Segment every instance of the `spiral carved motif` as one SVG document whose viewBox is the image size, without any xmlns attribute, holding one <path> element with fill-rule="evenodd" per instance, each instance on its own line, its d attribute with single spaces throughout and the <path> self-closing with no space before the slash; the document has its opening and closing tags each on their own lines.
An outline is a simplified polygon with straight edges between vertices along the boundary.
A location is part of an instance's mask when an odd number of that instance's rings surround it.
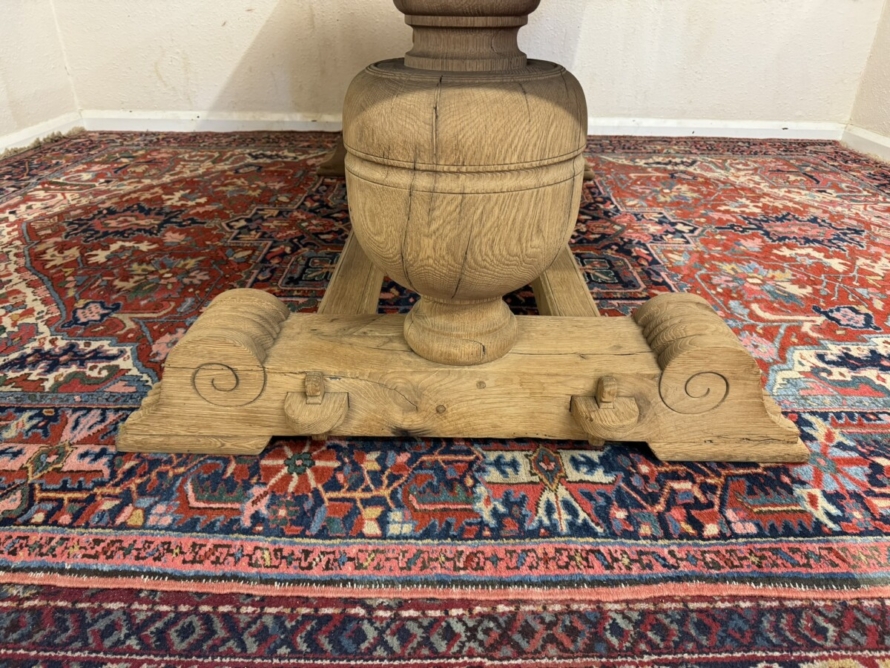
<svg viewBox="0 0 890 668">
<path fill-rule="evenodd" d="M 695 373 L 690 376 L 682 369 L 666 369 L 662 376 L 659 389 L 662 399 L 667 406 L 676 412 L 686 414 L 699 414 L 708 412 L 716 408 L 725 401 L 729 393 L 730 383 L 721 373 L 707 371 Z"/>
<path fill-rule="evenodd" d="M 689 294 L 669 294 L 652 299 L 634 314 L 634 319 L 641 328 L 663 371 L 659 386 L 660 397 L 671 410 L 684 414 L 701 414 L 716 409 L 727 399 L 731 390 L 730 377 L 739 377 L 724 370 L 749 368 L 753 363 L 732 332 L 705 300 Z"/>
<path fill-rule="evenodd" d="M 210 404 L 223 407 L 239 407 L 244 406 L 254 401 L 261 395 L 265 385 L 265 370 L 261 367 L 254 367 L 239 370 L 226 364 L 218 363 L 206 363 L 195 369 L 192 378 L 192 385 L 198 395 Z"/>
<path fill-rule="evenodd" d="M 169 356 L 166 368 L 192 369 L 191 384 L 195 393 L 207 403 L 221 407 L 242 407 L 258 399 L 266 386 L 266 371 L 263 364 L 289 314 L 288 308 L 274 297 L 260 291 L 247 289 L 227 291 L 215 299 Z"/>
</svg>

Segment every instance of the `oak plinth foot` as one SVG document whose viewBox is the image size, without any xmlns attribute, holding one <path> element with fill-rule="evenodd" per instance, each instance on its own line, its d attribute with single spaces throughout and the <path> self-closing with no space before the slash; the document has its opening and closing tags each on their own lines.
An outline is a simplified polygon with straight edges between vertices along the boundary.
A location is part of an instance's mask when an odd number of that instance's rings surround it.
<svg viewBox="0 0 890 668">
<path fill-rule="evenodd" d="M 274 296 L 259 290 L 238 289 L 222 293 L 212 302 L 171 352 L 165 364 L 164 380 L 152 389 L 141 406 L 120 429 L 116 443 L 121 451 L 175 452 L 227 454 L 259 454 L 276 432 L 251 415 L 260 406 L 268 388 L 268 375 L 264 363 L 289 314 L 287 307 Z"/>
<path fill-rule="evenodd" d="M 165 410 L 159 408 L 164 386 L 163 382 L 159 382 L 150 391 L 142 403 L 140 409 L 131 415 L 124 425 L 119 428 L 116 443 L 117 450 L 123 452 L 192 453 L 199 454 L 203 453 L 241 455 L 258 455 L 267 446 L 271 436 L 226 436 L 214 431 L 212 424 L 205 424 L 206 429 L 201 433 L 187 433 L 167 429 L 164 418 Z"/>
<path fill-rule="evenodd" d="M 759 367 L 705 301 L 685 294 L 657 297 L 631 317 L 510 317 L 516 340 L 499 359 L 477 365 L 446 365 L 415 354 L 404 334 L 410 319 L 400 315 L 290 314 L 278 300 L 259 292 L 238 290 L 218 297 L 170 354 L 163 379 L 121 429 L 117 440 L 121 451 L 186 452 L 220 454 L 259 453 L 273 436 L 323 438 L 330 436 L 585 439 L 595 447 L 606 441 L 647 442 L 661 460 L 799 462 L 808 456 L 795 427 L 761 389 Z M 575 303 L 558 297 L 555 304 Z"/>
<path fill-rule="evenodd" d="M 760 368 L 706 301 L 692 295 L 674 294 L 655 297 L 630 317 L 598 317 L 574 262 L 568 255 L 554 264 L 537 283 L 551 316 L 513 317 L 502 300 L 460 305 L 421 299 L 409 316 L 373 314 L 370 296 L 378 292 L 382 274 L 372 271 L 360 245 L 353 243 L 342 256 L 331 298 L 319 314 L 291 313 L 277 298 L 257 290 L 233 290 L 217 297 L 169 355 L 163 378 L 118 432 L 119 450 L 221 454 L 259 454 L 273 436 L 325 439 L 329 436 L 584 439 L 597 448 L 607 441 L 646 442 L 661 460 L 799 462 L 809 457 L 795 427 L 762 390 Z"/>
<path fill-rule="evenodd" d="M 806 460 L 810 453 L 801 442 L 795 425 L 783 416 L 771 398 L 765 395 L 761 387 L 761 374 L 756 362 L 705 300 L 689 294 L 670 294 L 653 298 L 633 315 L 661 371 L 656 387 L 639 388 L 637 378 L 602 378 L 595 397 L 574 397 L 571 409 L 579 424 L 593 437 L 609 440 L 645 440 L 659 458 L 669 461 L 726 461 L 797 462 Z"/>
<path fill-rule="evenodd" d="M 471 304 L 444 303 L 421 297 L 406 318 L 404 336 L 414 352 L 429 360 L 443 364 L 461 366 L 478 365 L 496 360 L 507 354 L 516 342 L 518 335 L 516 318 L 501 298 L 486 302 Z"/>
</svg>

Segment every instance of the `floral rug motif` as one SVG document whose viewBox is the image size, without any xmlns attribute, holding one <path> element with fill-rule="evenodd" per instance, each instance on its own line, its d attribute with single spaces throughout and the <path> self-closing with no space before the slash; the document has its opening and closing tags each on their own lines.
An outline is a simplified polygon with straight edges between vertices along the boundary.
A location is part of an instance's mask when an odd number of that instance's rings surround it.
<svg viewBox="0 0 890 668">
<path fill-rule="evenodd" d="M 322 133 L 168 134 L 85 133 L 0 161 L 0 666 L 198 665 L 402 666 L 890 666 L 890 169 L 831 142 L 590 138 L 588 157 L 597 179 L 586 186 L 572 247 L 604 315 L 628 314 L 657 292 L 692 291 L 711 302 L 762 366 L 766 389 L 798 426 L 812 456 L 803 466 L 660 463 L 643 444 L 611 444 L 600 450 L 575 442 L 422 439 L 276 439 L 259 457 L 117 454 L 113 445 L 117 429 L 161 376 L 165 357 L 214 296 L 235 286 L 265 289 L 299 312 L 316 309 L 350 230 L 345 181 L 314 174 L 335 136 Z M 406 312 L 416 297 L 389 281 L 382 289 L 380 312 Z M 534 295 L 528 287 L 507 297 L 515 313 L 535 314 Z"/>
</svg>

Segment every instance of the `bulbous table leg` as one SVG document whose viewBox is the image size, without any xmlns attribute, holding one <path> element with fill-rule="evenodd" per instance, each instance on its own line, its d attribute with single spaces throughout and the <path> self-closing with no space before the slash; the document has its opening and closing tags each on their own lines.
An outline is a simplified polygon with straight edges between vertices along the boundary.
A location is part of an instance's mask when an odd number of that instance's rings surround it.
<svg viewBox="0 0 890 668">
<path fill-rule="evenodd" d="M 490 362 L 507 354 L 518 338 L 517 325 L 502 296 L 537 279 L 554 261 L 567 242 L 577 219 L 585 165 L 587 109 L 583 88 L 565 68 L 552 63 L 529 61 L 518 46 L 517 35 L 539 0 L 489 0 L 464 4 L 437 0 L 395 0 L 414 30 L 414 48 L 402 59 L 376 63 L 355 77 L 344 103 L 344 139 L 351 220 L 357 238 L 370 259 L 392 279 L 422 296 L 406 321 L 405 338 L 416 353 L 432 361 L 461 367 Z"/>
<path fill-rule="evenodd" d="M 341 133 L 337 138 L 334 146 L 326 156 L 323 162 L 319 164 L 317 171 L 318 175 L 324 177 L 345 177 L 345 161 L 346 151 Z M 595 178 L 595 174 L 590 165 L 586 165 L 584 173 L 584 182 L 592 182 Z"/>
</svg>

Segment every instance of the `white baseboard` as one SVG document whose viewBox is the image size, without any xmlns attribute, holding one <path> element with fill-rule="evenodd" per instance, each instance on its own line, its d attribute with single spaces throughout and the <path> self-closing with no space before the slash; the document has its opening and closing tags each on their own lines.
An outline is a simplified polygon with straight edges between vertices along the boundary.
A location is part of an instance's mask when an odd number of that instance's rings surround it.
<svg viewBox="0 0 890 668">
<path fill-rule="evenodd" d="M 829 122 L 738 121 L 712 120 L 694 120 L 643 118 L 618 118 L 590 117 L 589 122 L 589 135 L 615 135 L 685 137 L 772 139 L 840 140 L 845 128 L 845 124 Z"/>
<path fill-rule="evenodd" d="M 339 131 L 342 126 L 341 115 L 311 115 L 296 113 L 224 112 L 85 110 L 81 113 L 85 129 L 89 131 L 99 131 L 212 132 L 276 131 Z"/>
<path fill-rule="evenodd" d="M 335 131 L 342 129 L 343 117 L 339 114 L 286 114 L 241 112 L 143 111 L 111 111 L 87 110 L 81 113 L 87 130 L 108 130 L 174 132 L 241 132 L 253 130 L 312 130 Z M 590 134 L 601 135 L 632 135 L 654 137 L 737 137 L 753 139 L 818 139 L 839 140 L 843 134 L 845 125 L 839 123 L 784 123 L 780 121 L 729 121 L 685 120 L 657 118 L 589 118 Z"/>
<path fill-rule="evenodd" d="M 866 154 L 885 162 L 890 163 L 890 138 L 861 128 L 856 127 L 851 125 L 847 127 L 841 140 L 844 145 L 855 150 Z"/>
<path fill-rule="evenodd" d="M 80 125 L 89 131 L 224 132 L 253 131 L 340 131 L 343 119 L 339 114 L 311 115 L 294 113 L 85 110 L 79 114 L 72 113 L 0 138 L 0 152 L 6 149 L 27 146 L 37 139 L 56 132 L 65 132 Z M 770 122 L 590 117 L 589 132 L 594 135 L 612 135 L 733 138 L 768 139 L 773 138 L 834 140 L 851 137 L 848 145 L 879 156 L 886 153 L 888 139 L 857 128 L 849 128 L 837 123 L 799 122 Z"/>
<path fill-rule="evenodd" d="M 72 112 L 7 135 L 0 136 L 0 154 L 9 149 L 15 149 L 27 147 L 36 141 L 54 133 L 66 133 L 74 128 L 82 125 L 80 113 Z"/>
<path fill-rule="evenodd" d="M 86 130 L 125 131 L 209 131 L 216 132 L 289 130 L 294 131 L 338 131 L 343 127 L 341 114 L 310 115 L 297 113 L 232 112 L 118 111 L 84 110 L 82 116 Z M 785 138 L 839 140 L 844 132 L 844 124 L 807 122 L 784 123 L 780 121 L 772 122 L 619 118 L 594 118 L 589 119 L 590 133 L 598 135 L 681 136 L 757 138 Z"/>
</svg>

